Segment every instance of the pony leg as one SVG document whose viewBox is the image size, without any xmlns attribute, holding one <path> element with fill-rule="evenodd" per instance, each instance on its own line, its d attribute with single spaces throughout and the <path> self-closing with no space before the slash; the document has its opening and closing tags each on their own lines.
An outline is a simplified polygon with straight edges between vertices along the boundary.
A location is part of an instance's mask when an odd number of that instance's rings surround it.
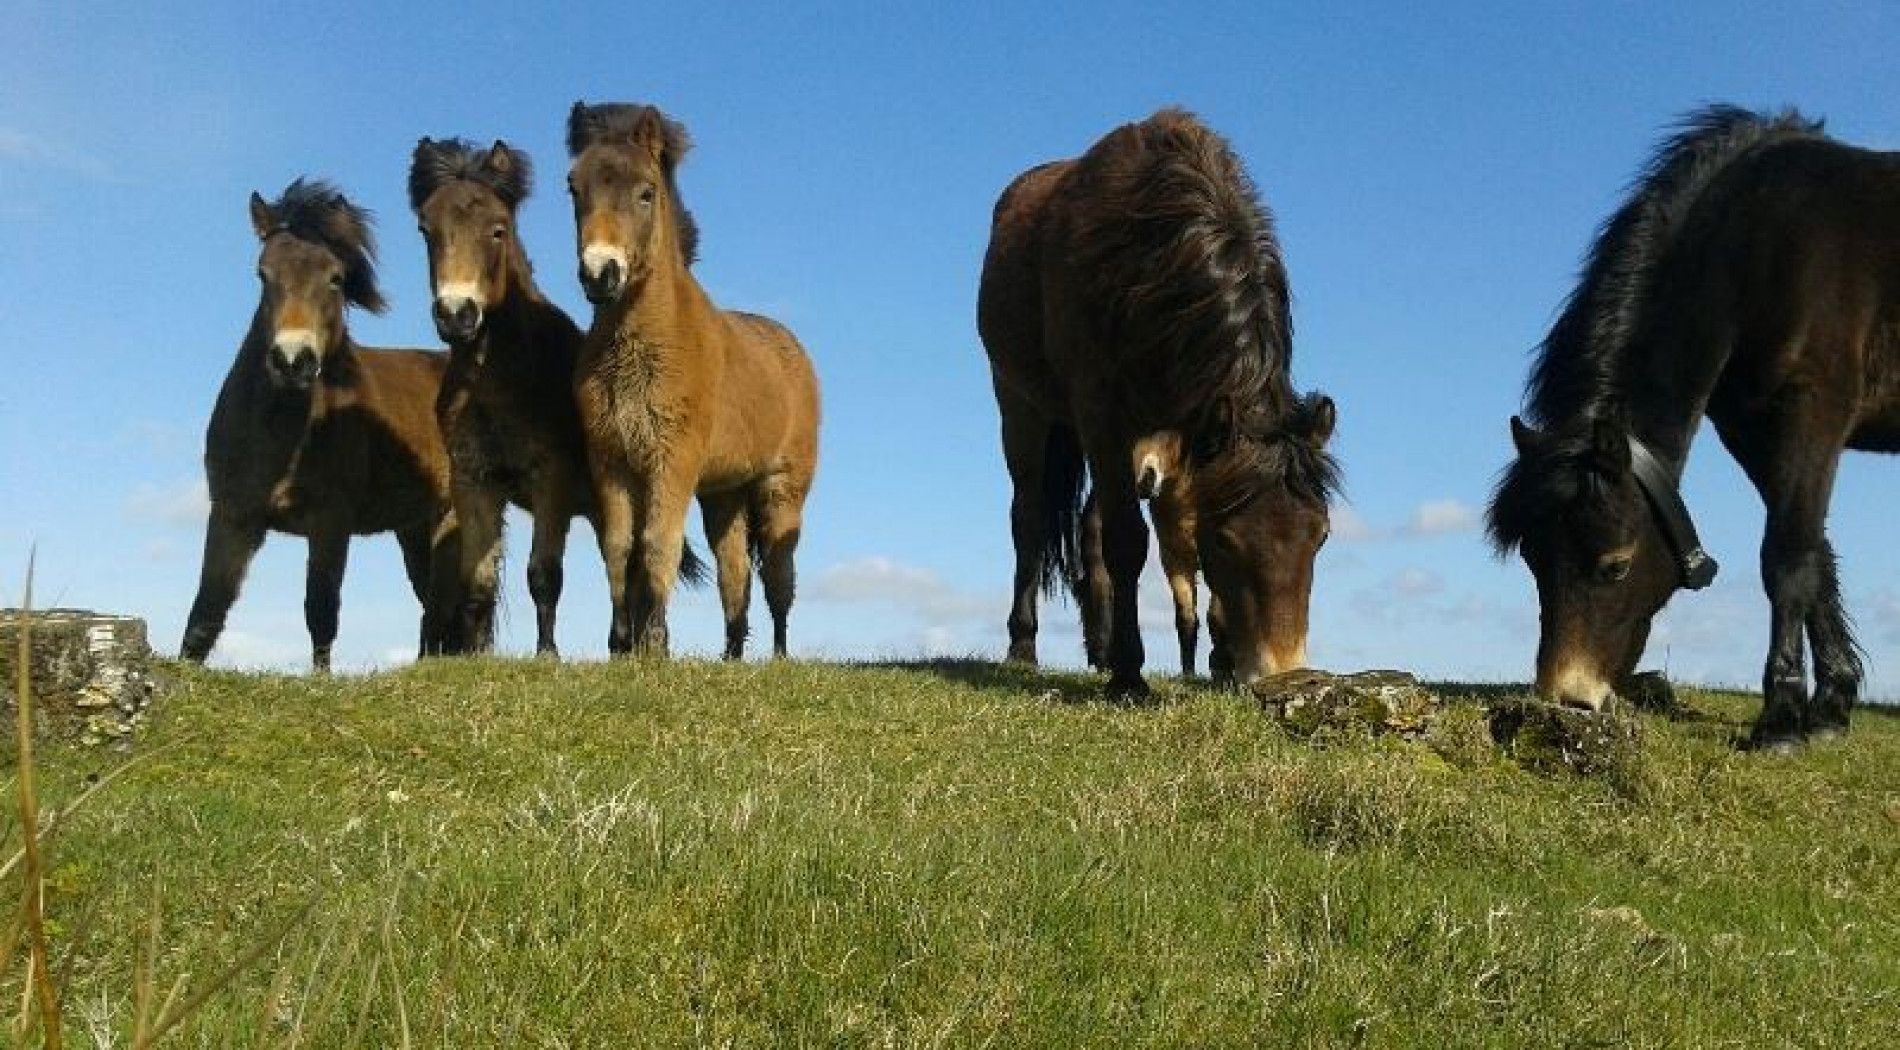
<svg viewBox="0 0 1900 1050">
<path fill-rule="evenodd" d="M 741 491 L 702 496 L 700 500 L 706 536 L 717 566 L 719 590 L 725 622 L 725 660 L 741 660 L 749 629 L 748 621 L 751 581 L 751 565 L 747 531 L 746 494 Z"/>
<path fill-rule="evenodd" d="M 1210 677 L 1217 685 L 1227 685 L 1233 683 L 1234 667 L 1231 652 L 1227 644 L 1227 634 L 1223 610 L 1217 595 L 1209 592 L 1207 622 L 1210 643 L 1210 653 L 1208 663 Z"/>
<path fill-rule="evenodd" d="M 427 588 L 422 619 L 420 653 L 424 656 L 466 652 L 468 643 L 461 630 L 462 592 L 460 575 L 462 540 L 459 520 L 452 510 L 438 516 L 429 534 Z"/>
<path fill-rule="evenodd" d="M 414 594 L 423 610 L 419 634 L 418 658 L 433 655 L 432 640 L 439 630 L 433 596 L 432 570 L 433 560 L 433 530 L 429 523 L 409 525 L 395 532 L 402 554 L 405 572 Z"/>
<path fill-rule="evenodd" d="M 1160 559 L 1173 599 L 1176 632 L 1180 648 L 1183 677 L 1194 677 L 1199 630 L 1197 585 L 1198 558 L 1193 538 L 1184 527 L 1184 523 L 1171 505 L 1159 499 L 1150 503 L 1160 550 Z"/>
<path fill-rule="evenodd" d="M 262 523 L 237 518 L 214 505 L 206 529 L 200 583 L 190 611 L 180 649 L 180 658 L 197 663 L 203 663 L 224 629 L 228 609 L 234 603 L 251 560 L 263 542 L 265 531 Z"/>
<path fill-rule="evenodd" d="M 788 655 L 788 620 L 796 589 L 795 553 L 802 533 L 802 508 L 809 491 L 810 479 L 781 476 L 765 483 L 756 493 L 751 512 L 758 531 L 762 582 L 766 600 L 773 622 L 773 657 L 783 659 Z"/>
<path fill-rule="evenodd" d="M 1825 536 L 1825 520 L 1846 426 L 1799 410 L 1808 407 L 1796 402 L 1794 412 L 1766 421 L 1766 426 L 1724 428 L 1722 436 L 1757 488 L 1768 511 L 1761 549 L 1761 575 L 1771 608 L 1770 647 L 1763 674 L 1764 707 L 1750 735 L 1753 747 L 1783 751 L 1799 744 L 1811 732 L 1837 733 L 1845 728 L 1847 709 L 1858 692 L 1861 669 L 1839 596 L 1833 552 Z M 1812 642 L 1817 670 L 1816 695 L 1810 699 L 1804 649 Z M 1816 448 L 1827 450 L 1818 456 L 1796 451 Z"/>
<path fill-rule="evenodd" d="M 1142 675 L 1145 653 L 1139 625 L 1138 580 L 1148 554 L 1149 532 L 1127 465 L 1132 454 L 1124 444 L 1090 442 L 1089 463 L 1102 518 L 1103 558 L 1110 581 L 1109 693 L 1134 698 L 1147 697 L 1149 689 Z"/>
<path fill-rule="evenodd" d="M 629 571 L 634 592 L 633 631 L 634 642 L 642 654 L 663 658 L 669 655 L 667 608 L 681 565 L 685 523 L 692 485 L 686 478 L 697 476 L 697 469 L 689 471 L 676 470 L 674 479 L 662 476 L 649 479 L 646 502 L 638 511 L 638 548 Z"/>
<path fill-rule="evenodd" d="M 1112 589 L 1104 556 L 1102 518 L 1098 499 L 1091 492 L 1082 509 L 1080 531 L 1080 552 L 1082 564 L 1075 576 L 1075 598 L 1081 614 L 1086 658 L 1091 669 L 1102 670 L 1108 669 L 1108 641 L 1112 616 L 1110 597 Z"/>
<path fill-rule="evenodd" d="M 571 504 L 565 482 L 549 480 L 538 487 L 533 504 L 533 531 L 526 575 L 529 591 L 536 608 L 537 650 L 538 655 L 559 658 L 555 636 L 558 603 L 564 586 L 564 556 L 572 517 Z"/>
<path fill-rule="evenodd" d="M 1003 454 L 1013 488 L 1010 512 L 1010 524 L 1015 556 L 1012 602 L 1006 625 L 1010 641 L 1007 658 L 1010 662 L 1033 666 L 1037 664 L 1038 600 L 1044 573 L 1047 520 L 1045 470 L 1052 425 L 1050 419 L 998 387 L 996 394 L 1001 417 Z"/>
<path fill-rule="evenodd" d="M 599 519 L 596 525 L 597 537 L 604 564 L 612 612 L 607 645 L 611 655 L 625 655 L 632 651 L 633 624 L 629 590 L 629 571 L 633 549 L 634 517 L 632 492 L 623 478 L 616 477 L 597 482 L 596 491 Z"/>
<path fill-rule="evenodd" d="M 488 653 L 494 646 L 494 625 L 503 537 L 503 506 L 499 494 L 472 486 L 457 486 L 455 493 L 456 515 L 461 531 L 459 577 L 462 596 L 459 634 L 468 652 Z"/>
<path fill-rule="evenodd" d="M 338 629 L 341 586 L 345 572 L 350 536 L 347 529 L 335 525 L 312 531 L 309 537 L 304 608 L 306 623 L 312 642 L 312 667 L 317 674 L 327 674 L 331 666 L 331 651 Z"/>
</svg>

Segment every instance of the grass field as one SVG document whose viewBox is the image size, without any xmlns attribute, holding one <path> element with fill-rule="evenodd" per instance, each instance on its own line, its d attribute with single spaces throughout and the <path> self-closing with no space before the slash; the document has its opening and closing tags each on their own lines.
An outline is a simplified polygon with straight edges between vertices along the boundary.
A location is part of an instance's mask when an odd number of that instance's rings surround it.
<svg viewBox="0 0 1900 1050">
<path fill-rule="evenodd" d="M 1162 681 L 1157 707 L 1099 704 L 1093 680 L 963 663 L 883 667 L 441 661 L 393 673 L 325 680 L 180 669 L 139 751 L 155 755 L 89 800 L 52 840 L 48 911 L 71 1045 L 126 1045 L 139 984 L 187 995 L 288 921 L 291 931 L 189 1020 L 179 1045 L 420 1046 L 1900 1046 L 1900 716 L 1862 711 L 1851 738 L 1790 759 L 1738 753 L 1729 743 L 1752 710 L 1746 697 L 1687 692 L 1703 719 L 1647 722 L 1642 791 L 1528 772 L 1465 741 L 1310 744 L 1291 739 L 1243 700 Z M 40 753 L 42 806 L 54 809 L 122 758 L 57 746 Z M 0 994 L 21 994 L 17 966 Z"/>
</svg>

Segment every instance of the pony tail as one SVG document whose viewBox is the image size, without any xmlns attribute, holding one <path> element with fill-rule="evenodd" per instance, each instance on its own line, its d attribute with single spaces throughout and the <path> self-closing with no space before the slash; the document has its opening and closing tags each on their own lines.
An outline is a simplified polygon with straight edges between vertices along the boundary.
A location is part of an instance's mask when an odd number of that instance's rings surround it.
<svg viewBox="0 0 1900 1050">
<path fill-rule="evenodd" d="M 1082 550 L 1081 527 L 1087 476 L 1086 460 L 1075 431 L 1066 425 L 1056 425 L 1050 429 L 1045 446 L 1043 481 L 1043 532 L 1041 588 L 1045 595 L 1053 596 L 1073 589 L 1077 581 L 1085 576 L 1086 566 Z"/>
</svg>

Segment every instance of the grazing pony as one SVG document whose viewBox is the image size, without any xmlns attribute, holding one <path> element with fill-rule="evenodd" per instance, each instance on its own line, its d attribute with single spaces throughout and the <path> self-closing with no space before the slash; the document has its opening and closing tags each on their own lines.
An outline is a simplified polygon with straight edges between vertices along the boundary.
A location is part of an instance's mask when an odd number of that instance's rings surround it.
<svg viewBox="0 0 1900 1050">
<path fill-rule="evenodd" d="M 249 215 L 262 247 L 257 269 L 262 291 L 253 320 L 220 391 L 206 434 L 205 464 L 211 504 L 200 581 L 181 645 L 182 658 L 201 663 L 214 647 L 248 566 L 268 530 L 305 536 L 310 543 L 304 608 L 316 671 L 328 671 L 350 536 L 395 531 L 409 578 L 424 611 L 420 649 L 430 652 L 443 644 L 444 616 L 457 598 L 450 585 L 456 544 L 449 511 L 449 467 L 432 411 L 446 363 L 443 355 L 417 350 L 370 350 L 355 345 L 345 325 L 349 305 L 381 313 L 385 304 L 376 284 L 370 216 L 325 182 L 298 179 L 273 203 L 252 194 Z"/>
<path fill-rule="evenodd" d="M 436 411 L 451 463 L 453 502 L 460 531 L 459 585 L 465 600 L 452 627 L 453 646 L 475 652 L 492 649 L 505 504 L 512 503 L 529 511 L 535 523 L 526 576 L 536 612 L 537 652 L 556 656 L 555 626 L 568 530 L 573 516 L 585 514 L 598 530 L 582 428 L 572 386 L 583 335 L 565 312 L 545 298 L 536 285 L 516 224 L 517 211 L 533 185 L 528 155 L 498 140 L 485 150 L 459 139 L 422 139 L 414 151 L 409 176 L 409 198 L 428 248 L 435 325 L 451 352 Z M 683 573 L 695 583 L 704 571 L 691 551 L 685 550 Z"/>
<path fill-rule="evenodd" d="M 789 330 L 768 318 L 716 308 L 692 274 L 698 231 L 676 188 L 676 170 L 689 145 L 685 128 L 650 105 L 574 104 L 567 132 L 581 284 L 596 313 L 582 349 L 575 385 L 600 511 L 600 542 L 613 604 L 609 649 L 666 655 L 668 640 L 666 606 L 682 547 L 688 502 L 697 494 L 716 565 L 726 628 L 725 657 L 740 659 L 747 633 L 751 559 L 757 559 L 774 625 L 774 654 L 784 657 L 803 507 L 816 469 L 820 399 L 810 360 Z"/>
<path fill-rule="evenodd" d="M 1677 590 L 1703 588 L 1715 575 L 1679 493 L 1679 478 L 1703 416 L 1759 491 L 1768 513 L 1759 562 L 1772 613 L 1761 710 L 1750 741 L 1775 751 L 1846 730 L 1864 672 L 1842 603 L 1825 521 L 1841 450 L 1900 451 L 1900 154 L 1873 152 L 1836 142 L 1796 112 L 1766 115 L 1720 105 L 1691 114 L 1661 146 L 1595 240 L 1577 286 L 1542 344 L 1528 384 L 1526 420 L 1512 419 L 1517 456 L 1501 476 L 1488 513 L 1489 534 L 1501 553 L 1518 549 L 1536 580 L 1541 614 L 1536 689 L 1551 700 L 1598 709 L 1640 659 L 1652 620 Z M 1809 694 L 1804 647 L 1814 655 L 1814 691 Z"/>
<path fill-rule="evenodd" d="M 1290 384 L 1291 327 L 1286 276 L 1271 223 L 1237 157 L 1223 139 L 1183 110 L 1169 109 L 1110 132 L 1079 158 L 1043 164 L 1014 179 L 997 203 L 979 292 L 978 327 L 990 359 L 1013 495 L 1011 521 L 1016 557 L 1009 658 L 1034 663 L 1037 592 L 1073 583 L 1093 541 L 1080 526 L 1083 487 L 1091 481 L 1099 515 L 1100 585 L 1088 588 L 1098 622 L 1108 624 L 1104 656 L 1113 693 L 1144 695 L 1136 584 L 1148 550 L 1134 458 L 1136 445 L 1167 434 L 1186 451 L 1179 468 L 1192 507 L 1195 544 L 1220 613 L 1222 644 L 1238 683 L 1304 665 L 1313 558 L 1329 532 L 1328 507 L 1338 470 L 1325 449 L 1336 419 L 1332 400 L 1318 394 L 1299 396 Z"/>
</svg>

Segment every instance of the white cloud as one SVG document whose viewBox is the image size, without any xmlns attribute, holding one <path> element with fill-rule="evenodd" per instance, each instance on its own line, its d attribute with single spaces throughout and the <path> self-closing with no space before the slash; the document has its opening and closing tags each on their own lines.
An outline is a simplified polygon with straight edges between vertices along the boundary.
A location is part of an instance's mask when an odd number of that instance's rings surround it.
<svg viewBox="0 0 1900 1050">
<path fill-rule="evenodd" d="M 125 513 L 135 522 L 177 528 L 193 528 L 202 526 L 208 516 L 209 506 L 208 488 L 202 478 L 161 484 L 141 482 L 125 501 Z"/>
<path fill-rule="evenodd" d="M 247 670 L 299 670 L 308 668 L 310 653 L 308 637 L 302 634 L 293 639 L 267 638 L 234 628 L 228 628 L 220 635 L 210 661 L 216 666 Z"/>
<path fill-rule="evenodd" d="M 94 179 L 108 179 L 111 173 L 109 167 L 98 159 L 64 147 L 58 144 L 15 128 L 0 126 L 0 162 L 51 168 Z"/>
<path fill-rule="evenodd" d="M 1479 517 L 1475 509 L 1456 499 L 1441 499 L 1424 503 L 1415 508 L 1402 531 L 1406 536 L 1425 537 L 1472 531 L 1477 528 Z"/>
<path fill-rule="evenodd" d="M 1352 543 L 1380 539 L 1384 532 L 1372 526 L 1362 515 L 1349 505 L 1342 504 L 1331 511 L 1330 520 L 1333 537 Z"/>
<path fill-rule="evenodd" d="M 813 600 L 837 603 L 862 603 L 879 604 L 910 612 L 932 625 L 943 626 L 1000 617 L 1007 606 L 999 600 L 956 588 L 931 570 L 875 555 L 835 564 L 822 571 L 804 593 Z"/>
<path fill-rule="evenodd" d="M 1386 586 L 1394 594 L 1405 597 L 1424 597 L 1441 593 L 1445 588 L 1445 582 L 1442 576 L 1429 570 L 1417 567 L 1409 567 L 1396 574 L 1388 580 Z"/>
</svg>

